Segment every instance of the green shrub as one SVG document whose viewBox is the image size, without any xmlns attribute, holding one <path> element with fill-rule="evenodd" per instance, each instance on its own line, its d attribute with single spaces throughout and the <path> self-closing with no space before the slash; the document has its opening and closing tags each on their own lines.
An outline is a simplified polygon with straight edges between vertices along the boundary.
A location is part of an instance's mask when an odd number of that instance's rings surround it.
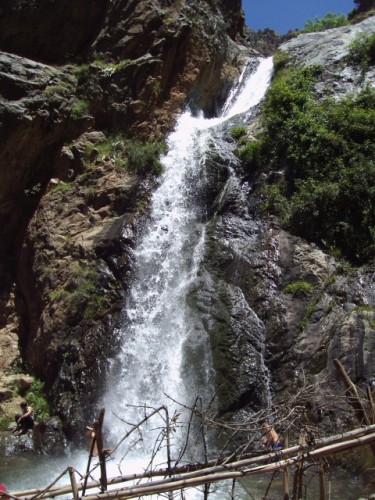
<svg viewBox="0 0 375 500">
<path fill-rule="evenodd" d="M 287 66 L 290 61 L 290 56 L 288 52 L 280 50 L 276 51 L 273 57 L 274 69 L 276 73 Z"/>
<path fill-rule="evenodd" d="M 9 426 L 13 421 L 10 417 L 5 417 L 7 416 L 0 415 L 0 432 L 2 432 L 8 430 Z"/>
<path fill-rule="evenodd" d="M 111 159 L 117 168 L 123 169 L 127 169 L 134 172 L 139 175 L 155 174 L 159 176 L 162 171 L 162 166 L 160 160 L 160 155 L 166 151 L 166 146 L 164 142 L 158 141 L 144 141 L 127 139 L 119 135 L 110 136 L 106 142 L 95 145 L 99 152 L 99 158 L 103 159 L 106 157 Z M 85 154 L 86 162 L 92 150 L 88 150 Z"/>
<path fill-rule="evenodd" d="M 353 64 L 361 66 L 363 69 L 367 69 L 371 65 L 375 64 L 375 33 L 371 34 L 360 33 L 352 42 L 349 47 L 348 61 Z"/>
<path fill-rule="evenodd" d="M 334 248 L 352 262 L 367 262 L 375 257 L 375 161 L 375 89 L 367 87 L 357 96 L 348 96 L 340 100 L 327 99 L 320 102 L 314 102 L 312 91 L 319 68 L 286 68 L 277 75 L 266 97 L 263 107 L 264 134 L 256 152 L 244 150 L 243 155 L 247 161 L 258 166 L 267 165 L 267 168 L 285 172 L 285 179 L 263 189 L 266 198 L 262 204 L 262 208 L 277 214 L 284 225 L 293 232 L 328 249 Z"/>
<path fill-rule="evenodd" d="M 67 192 L 71 191 L 73 187 L 72 183 L 68 182 L 59 181 L 58 183 L 53 185 L 50 191 L 51 192 Z"/>
<path fill-rule="evenodd" d="M 77 121 L 85 117 L 89 114 L 89 103 L 85 100 L 78 100 L 78 99 L 74 101 L 70 114 L 70 118 L 74 121 Z"/>
<path fill-rule="evenodd" d="M 150 173 L 160 175 L 162 171 L 162 166 L 160 160 L 160 155 L 166 151 L 166 147 L 164 143 L 157 141 L 148 141 L 144 142 L 133 140 L 135 141 L 127 141 L 126 146 L 126 153 L 129 163 L 129 168 L 135 171 L 139 175 L 143 175 Z"/>
<path fill-rule="evenodd" d="M 238 149 L 237 153 L 242 160 L 246 170 L 250 172 L 256 169 L 260 168 L 262 161 L 262 143 L 259 141 L 248 141 L 244 146 Z"/>
<path fill-rule="evenodd" d="M 98 281 L 99 275 L 97 271 L 86 264 L 81 264 L 75 261 L 70 268 L 70 274 L 72 278 L 67 285 L 58 288 L 50 293 L 50 300 L 65 303 L 68 307 L 77 306 L 82 308 L 83 314 L 86 319 L 92 319 L 101 314 L 109 307 L 110 303 L 109 299 L 102 293 L 98 293 Z"/>
<path fill-rule="evenodd" d="M 35 416 L 38 420 L 41 419 L 48 418 L 50 415 L 50 410 L 49 405 L 45 397 L 44 388 L 44 383 L 36 378 L 31 386 L 26 395 L 26 399 L 28 403 L 33 408 Z"/>
<path fill-rule="evenodd" d="M 233 127 L 230 131 L 232 138 L 238 141 L 239 140 L 247 134 L 247 130 L 246 127 L 242 126 L 236 126 L 238 127 Z"/>
<path fill-rule="evenodd" d="M 310 282 L 302 280 L 298 280 L 290 283 L 284 287 L 283 292 L 295 296 L 306 296 L 312 293 L 314 289 L 314 287 Z"/>
<path fill-rule="evenodd" d="M 74 73 L 77 79 L 79 85 L 85 82 L 88 78 L 89 71 L 89 67 L 86 63 L 82 65 L 75 68 Z"/>
<path fill-rule="evenodd" d="M 342 14 L 327 13 L 324 17 L 320 18 L 316 17 L 314 21 L 310 19 L 305 23 L 304 29 L 298 31 L 301 33 L 306 33 L 326 30 L 332 28 L 336 28 L 342 26 L 348 25 L 349 22 L 346 16 Z"/>
</svg>

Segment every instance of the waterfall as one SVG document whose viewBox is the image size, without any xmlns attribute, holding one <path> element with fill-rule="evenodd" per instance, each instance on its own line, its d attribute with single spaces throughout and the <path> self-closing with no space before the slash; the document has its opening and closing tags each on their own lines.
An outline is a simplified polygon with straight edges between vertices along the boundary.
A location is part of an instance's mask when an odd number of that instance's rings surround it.
<svg viewBox="0 0 375 500">
<path fill-rule="evenodd" d="M 246 76 L 252 67 L 246 67 L 237 86 L 230 95 L 220 117 L 212 119 L 193 116 L 189 110 L 182 114 L 167 141 L 168 153 L 161 158 L 164 169 L 159 186 L 153 194 L 150 217 L 134 251 L 134 268 L 124 308 L 124 326 L 121 332 L 122 347 L 109 381 L 107 394 L 103 402 L 106 409 L 107 431 L 114 442 L 125 433 L 124 421 L 136 423 L 146 411 L 139 413 L 139 405 L 153 408 L 176 401 L 189 406 L 197 396 L 209 398 L 213 390 L 213 372 L 209 338 L 198 323 L 197 313 L 189 306 L 188 295 L 197 279 L 205 246 L 205 218 L 199 194 L 204 188 L 206 174 L 203 167 L 211 143 L 221 125 L 239 114 L 249 114 L 265 94 L 272 72 L 272 57 L 260 61 L 255 71 Z M 153 445 L 142 434 L 142 439 L 129 445 L 132 450 L 132 455 L 149 454 Z"/>
</svg>

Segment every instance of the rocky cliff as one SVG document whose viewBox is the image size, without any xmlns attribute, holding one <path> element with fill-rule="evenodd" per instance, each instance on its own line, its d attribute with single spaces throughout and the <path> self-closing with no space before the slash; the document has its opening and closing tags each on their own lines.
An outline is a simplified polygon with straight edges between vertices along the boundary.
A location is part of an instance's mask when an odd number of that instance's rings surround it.
<svg viewBox="0 0 375 500">
<path fill-rule="evenodd" d="M 0 24 L 0 180 L 0 281 L 1 285 L 0 328 L 1 370 L 8 374 L 20 366 L 43 380 L 54 412 L 62 418 L 67 432 L 73 432 L 81 418 L 88 419 L 104 381 L 107 361 L 116 350 L 116 337 L 136 233 L 147 214 L 150 195 L 157 182 L 154 156 L 144 158 L 146 150 L 160 151 L 158 144 L 172 127 L 177 114 L 187 103 L 211 116 L 215 114 L 248 57 L 257 53 L 244 33 L 240 0 L 201 0 L 185 1 L 153 0 L 81 1 L 23 0 L 2 2 Z M 374 299 L 373 267 L 369 266 L 343 273 L 339 263 L 317 247 L 281 229 L 276 220 L 257 213 L 250 189 L 245 208 L 238 205 L 238 191 L 230 189 L 228 165 L 215 159 L 210 166 L 213 180 L 207 204 L 209 213 L 208 248 L 200 288 L 195 298 L 203 320 L 208 307 L 214 319 L 207 324 L 216 364 L 221 410 L 225 412 L 263 403 L 258 388 L 266 371 L 272 373 L 272 393 L 281 395 L 290 384 L 298 384 L 305 372 L 315 383 L 333 376 L 329 391 L 342 391 L 331 361 L 339 356 L 355 381 L 364 384 L 375 375 L 373 329 Z M 291 54 L 296 64 L 322 63 L 326 72 L 315 93 L 338 95 L 351 91 L 374 77 L 370 70 L 366 75 L 344 65 L 344 56 L 355 31 L 374 32 L 374 23 L 372 18 L 359 25 L 317 34 L 299 36 L 281 47 Z M 250 344 L 262 351 L 261 339 L 266 339 L 266 366 L 259 369 L 249 353 Z M 290 282 L 308 280 L 313 286 L 308 293 L 290 294 L 284 290 Z M 247 328 L 233 329 L 230 315 L 222 316 L 222 305 Z M 239 169 L 238 183 L 249 184 Z M 142 150 L 142 160 L 134 152 L 134 147 Z M 262 181 L 254 177 L 252 186 Z"/>
</svg>

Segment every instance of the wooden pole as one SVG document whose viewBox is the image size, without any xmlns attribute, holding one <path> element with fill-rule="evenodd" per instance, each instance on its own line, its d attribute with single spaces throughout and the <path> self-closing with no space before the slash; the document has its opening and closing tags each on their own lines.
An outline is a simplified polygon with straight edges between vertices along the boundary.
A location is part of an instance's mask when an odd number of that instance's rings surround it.
<svg viewBox="0 0 375 500">
<path fill-rule="evenodd" d="M 102 491 L 107 491 L 107 480 L 106 465 L 105 458 L 106 460 L 106 455 L 104 451 L 103 444 L 102 429 L 105 411 L 104 408 L 100 410 L 99 415 L 98 421 L 94 421 L 94 429 L 95 435 L 98 451 L 98 455 L 101 474 L 100 481 Z"/>
<path fill-rule="evenodd" d="M 68 469 L 71 483 L 73 495 L 74 500 L 78 500 L 79 498 L 78 490 L 75 475 L 75 471 L 73 467 L 71 466 L 70 465 Z"/>
<path fill-rule="evenodd" d="M 370 425 L 371 423 L 368 417 L 366 410 L 358 393 L 357 388 L 348 375 L 340 361 L 337 359 L 333 359 L 334 364 L 336 367 L 340 376 L 343 381 L 346 388 L 346 392 L 348 395 L 348 403 L 353 407 L 356 416 L 358 420 L 361 425 Z M 375 445 L 373 442 L 370 447 L 375 458 Z"/>
<path fill-rule="evenodd" d="M 325 475 L 323 466 L 320 466 L 319 469 L 319 500 L 326 500 L 326 494 Z"/>
<path fill-rule="evenodd" d="M 348 375 L 340 361 L 337 359 L 333 359 L 333 362 L 340 376 L 344 383 L 348 397 L 348 403 L 353 407 L 356 416 L 358 420 L 361 425 L 371 425 L 369 420 L 365 409 L 357 390 L 357 388 Z"/>
<path fill-rule="evenodd" d="M 370 419 L 372 425 L 373 424 L 375 423 L 375 408 L 372 391 L 372 390 L 369 384 L 367 387 L 367 393 L 371 411 L 371 415 Z"/>
<path fill-rule="evenodd" d="M 287 466 L 284 470 L 283 475 L 283 484 L 284 496 L 283 500 L 289 500 L 289 469 Z M 289 430 L 287 430 L 284 440 L 284 447 L 287 448 L 289 447 Z"/>
<path fill-rule="evenodd" d="M 85 494 L 88 481 L 91 463 L 92 458 L 94 454 L 94 450 L 96 446 L 96 440 L 95 433 L 91 441 L 88 463 L 87 464 L 86 473 L 84 479 L 84 483 L 82 489 L 82 496 L 86 495 Z"/>
</svg>

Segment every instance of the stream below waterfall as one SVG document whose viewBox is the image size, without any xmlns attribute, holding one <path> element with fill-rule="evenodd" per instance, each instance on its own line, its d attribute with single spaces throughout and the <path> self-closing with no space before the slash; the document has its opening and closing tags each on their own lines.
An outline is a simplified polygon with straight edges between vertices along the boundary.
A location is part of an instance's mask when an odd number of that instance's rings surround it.
<svg viewBox="0 0 375 500">
<path fill-rule="evenodd" d="M 123 327 L 118 334 L 122 341 L 122 348 L 117 358 L 113 360 L 106 393 L 97 406 L 105 408 L 105 444 L 116 448 L 114 458 L 108 462 L 108 476 L 139 472 L 149 466 L 166 467 L 168 458 L 165 445 L 164 410 L 148 420 L 145 425 L 117 447 L 117 442 L 139 422 L 156 408 L 167 406 L 172 422 L 170 460 L 202 460 L 203 449 L 192 442 L 186 447 L 183 431 L 189 424 L 189 414 L 184 408 L 192 406 L 198 396 L 203 405 L 207 405 L 213 395 L 214 372 L 212 364 L 209 338 L 202 325 L 198 314 L 189 301 L 189 294 L 199 275 L 201 262 L 205 252 L 206 218 L 204 204 L 200 203 L 207 174 L 203 167 L 205 158 L 222 125 L 229 122 L 231 127 L 248 118 L 264 96 L 272 74 L 272 58 L 260 60 L 254 72 L 251 65 L 245 69 L 237 85 L 231 93 L 220 117 L 211 119 L 195 116 L 188 110 L 180 116 L 175 129 L 168 138 L 168 152 L 162 159 L 164 169 L 159 186 L 153 195 L 150 216 L 134 250 L 134 269 L 123 312 Z M 49 456 L 36 456 L 27 450 L 22 456 L 12 456 L 11 443 L 5 456 L 0 458 L 0 479 L 10 491 L 46 486 L 71 464 L 84 475 L 87 463 L 87 450 L 75 451 L 61 457 Z M 262 499 L 270 477 L 248 479 L 237 488 L 235 499 Z M 332 479 L 331 499 L 356 499 L 360 488 L 358 480 L 346 477 L 345 481 Z M 212 499 L 231 498 L 231 481 L 226 484 L 213 487 Z M 186 493 L 186 498 L 203 498 L 202 493 L 195 490 Z M 283 483 L 277 478 L 274 493 L 280 498 Z M 317 498 L 316 489 L 312 488 L 307 498 Z M 66 474 L 57 484 L 68 484 L 69 480 Z M 235 158 L 232 151 L 222 151 L 223 155 Z M 97 478 L 99 473 L 97 468 L 92 475 Z"/>
</svg>

